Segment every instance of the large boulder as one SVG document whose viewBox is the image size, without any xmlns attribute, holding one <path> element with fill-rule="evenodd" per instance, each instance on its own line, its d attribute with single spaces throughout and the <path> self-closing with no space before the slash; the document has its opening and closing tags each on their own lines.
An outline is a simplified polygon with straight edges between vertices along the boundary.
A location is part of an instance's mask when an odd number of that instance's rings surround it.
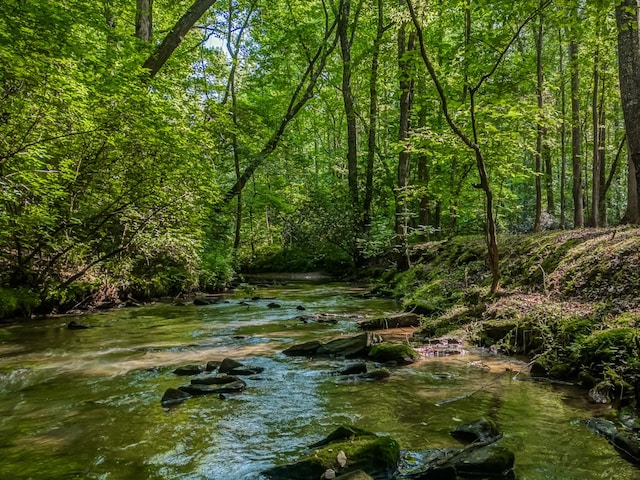
<svg viewBox="0 0 640 480">
<path fill-rule="evenodd" d="M 410 312 L 402 312 L 365 320 L 359 322 L 359 328 L 366 330 L 397 328 L 419 327 L 421 323 L 421 316 Z"/>
<path fill-rule="evenodd" d="M 326 438 L 311 447 L 317 449 L 308 455 L 294 462 L 269 469 L 261 473 L 270 478 L 281 480 L 299 480 L 320 479 L 328 470 L 333 470 L 338 477 L 360 470 L 377 479 L 390 479 L 397 467 L 400 455 L 400 449 L 398 443 L 390 437 L 381 437 L 372 433 L 350 427 L 340 427 Z"/>
<path fill-rule="evenodd" d="M 367 356 L 374 361 L 383 363 L 390 362 L 394 362 L 398 365 L 405 365 L 413 363 L 419 357 L 419 353 L 410 346 L 403 343 L 382 343 L 373 346 Z"/>
</svg>

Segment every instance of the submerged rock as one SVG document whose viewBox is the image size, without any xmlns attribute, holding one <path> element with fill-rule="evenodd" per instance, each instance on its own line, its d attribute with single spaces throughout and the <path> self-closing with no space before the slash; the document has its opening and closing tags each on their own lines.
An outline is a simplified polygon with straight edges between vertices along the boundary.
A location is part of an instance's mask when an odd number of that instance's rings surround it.
<svg viewBox="0 0 640 480">
<path fill-rule="evenodd" d="M 475 421 L 458 427 L 452 431 L 450 433 L 452 437 L 464 443 L 485 442 L 492 442 L 497 440 L 501 437 L 501 433 L 494 422 L 484 418 Z"/>
<path fill-rule="evenodd" d="M 76 322 L 74 319 L 67 324 L 67 328 L 70 330 L 79 330 L 88 329 L 92 327 Z"/>
<path fill-rule="evenodd" d="M 362 374 L 367 372 L 367 367 L 366 363 L 362 362 L 361 363 L 357 363 L 349 366 L 335 373 L 337 375 L 349 375 Z"/>
<path fill-rule="evenodd" d="M 364 373 L 358 376 L 358 378 L 366 380 L 381 380 L 389 377 L 391 374 L 389 370 L 384 368 L 381 368 Z"/>
<path fill-rule="evenodd" d="M 467 450 L 460 454 L 455 456 L 448 464 L 454 467 L 458 476 L 465 478 L 503 478 L 512 476 L 515 457 L 514 453 L 506 448 L 498 445 L 493 444 L 485 447 Z"/>
<path fill-rule="evenodd" d="M 161 399 L 162 406 L 166 408 L 177 405 L 182 403 L 188 399 L 191 398 L 191 394 L 178 389 L 170 388 L 166 390 Z"/>
<path fill-rule="evenodd" d="M 273 309 L 277 308 L 281 308 L 281 305 L 275 302 L 271 302 L 267 304 L 267 307 Z"/>
<path fill-rule="evenodd" d="M 370 432 L 352 427 L 340 427 L 323 440 L 315 444 L 311 448 L 320 447 L 312 453 L 294 462 L 272 468 L 262 472 L 266 477 L 282 480 L 305 480 L 321 478 L 328 470 L 332 470 L 341 477 L 346 474 L 354 474 L 359 470 L 366 472 L 372 477 L 379 479 L 390 479 L 398 464 L 400 453 L 399 445 L 395 440 L 389 437 L 380 437 Z M 369 478 L 352 476 L 347 478 Z"/>
<path fill-rule="evenodd" d="M 210 305 L 211 303 L 209 300 L 203 297 L 195 297 L 193 301 L 193 305 L 197 306 L 201 306 Z"/>
</svg>

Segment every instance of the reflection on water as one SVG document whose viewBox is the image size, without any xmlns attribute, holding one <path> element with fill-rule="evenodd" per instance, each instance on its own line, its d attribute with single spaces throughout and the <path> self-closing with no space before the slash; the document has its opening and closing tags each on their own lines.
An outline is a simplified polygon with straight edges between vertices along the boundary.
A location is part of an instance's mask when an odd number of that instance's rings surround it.
<svg viewBox="0 0 640 480">
<path fill-rule="evenodd" d="M 0 335 L 0 478 L 179 479 L 260 480 L 260 471 L 277 463 L 289 461 L 342 422 L 394 436 L 407 451 L 456 446 L 448 432 L 457 425 L 486 415 L 497 421 L 506 435 L 502 442 L 516 452 L 516 472 L 519 479 L 637 479 L 640 473 L 614 453 L 604 440 L 588 432 L 576 420 L 593 415 L 582 401 L 582 392 L 513 379 L 522 363 L 475 352 L 453 357 L 422 359 L 411 367 L 398 369 L 384 382 L 344 381 L 330 374 L 351 362 L 338 359 L 311 360 L 285 357 L 280 352 L 293 343 L 318 338 L 322 340 L 357 331 L 354 320 L 341 317 L 336 325 L 299 321 L 297 305 L 304 305 L 309 313 L 356 314 L 373 315 L 398 309 L 392 301 L 362 299 L 359 289 L 342 285 L 298 285 L 260 289 L 255 292 L 263 298 L 240 305 L 243 296 L 228 296 L 227 302 L 202 307 L 161 305 L 107 312 L 75 319 L 94 328 L 76 331 L 66 329 L 67 318 L 54 318 L 3 328 Z M 205 363 L 229 357 L 266 369 L 263 374 L 247 379 L 248 388 L 243 394 L 193 398 L 171 410 L 161 408 L 159 400 L 166 389 L 189 382 L 171 373 L 177 365 Z M 282 308 L 266 308 L 275 298 Z"/>
</svg>

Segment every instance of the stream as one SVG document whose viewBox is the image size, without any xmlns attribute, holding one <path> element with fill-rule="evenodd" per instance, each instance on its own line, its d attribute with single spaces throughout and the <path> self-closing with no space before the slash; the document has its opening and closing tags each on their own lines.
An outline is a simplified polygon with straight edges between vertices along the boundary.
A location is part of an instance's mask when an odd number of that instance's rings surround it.
<svg viewBox="0 0 640 480">
<path fill-rule="evenodd" d="M 0 328 L 0 479 L 171 479 L 262 480 L 261 470 L 294 460 L 306 452 L 306 446 L 322 438 L 343 423 L 394 437 L 408 454 L 424 449 L 458 446 L 448 432 L 459 425 L 484 416 L 493 418 L 505 434 L 500 443 L 516 453 L 515 473 L 518 480 L 640 479 L 640 470 L 619 457 L 604 439 L 587 430 L 579 420 L 606 413 L 606 408 L 586 404 L 584 391 L 530 381 L 525 374 L 516 375 L 523 363 L 477 350 L 454 356 L 422 358 L 412 366 L 393 369 L 391 378 L 375 382 L 345 380 L 330 374 L 354 362 L 342 359 L 289 358 L 280 353 L 293 344 L 315 339 L 323 341 L 358 332 L 354 315 L 374 316 L 400 309 L 394 301 L 362 298 L 360 288 L 344 284 L 293 283 L 226 295 L 226 302 L 206 306 L 158 304 L 75 317 L 56 317 L 27 321 Z M 194 397 L 171 409 L 163 409 L 159 402 L 165 390 L 189 383 L 189 379 L 171 373 L 178 366 L 228 358 L 265 369 L 261 375 L 247 378 L 247 389 L 238 395 Z M 341 315 L 336 323 L 302 322 L 295 318 L 302 313 L 327 313 Z M 72 320 L 95 328 L 71 331 L 65 326 Z M 262 299 L 239 304 L 246 297 L 256 295 Z M 470 396 L 437 406 L 438 402 L 466 395 Z M 282 308 L 267 308 L 268 302 L 278 302 Z M 296 310 L 298 304 L 308 309 L 304 312 Z"/>
</svg>

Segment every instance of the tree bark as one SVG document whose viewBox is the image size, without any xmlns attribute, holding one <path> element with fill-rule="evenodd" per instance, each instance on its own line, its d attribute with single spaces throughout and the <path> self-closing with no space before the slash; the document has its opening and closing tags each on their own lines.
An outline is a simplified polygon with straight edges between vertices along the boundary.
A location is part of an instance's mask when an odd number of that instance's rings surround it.
<svg viewBox="0 0 640 480">
<path fill-rule="evenodd" d="M 215 2 L 217 0 L 195 0 L 194 4 L 187 11 L 178 21 L 172 29 L 158 46 L 152 55 L 143 63 L 143 68 L 149 71 L 149 78 L 153 78 L 159 71 L 174 52 L 180 45 L 189 31 L 194 25 Z"/>
<path fill-rule="evenodd" d="M 396 233 L 397 267 L 399 271 L 406 271 L 410 266 L 408 247 L 408 188 L 410 169 L 410 154 L 406 145 L 409 135 L 409 127 L 413 96 L 413 79 L 407 54 L 415 48 L 415 32 L 411 31 L 407 39 L 406 30 L 406 24 L 402 23 L 398 33 L 398 55 L 400 98 L 399 123 L 398 138 L 401 148 L 399 152 L 397 186 L 395 197 L 396 205 L 395 227 Z"/>
<path fill-rule="evenodd" d="M 638 5 L 636 0 L 624 0 L 616 6 L 616 19 L 618 31 L 618 51 L 619 79 L 623 113 L 625 125 L 629 163 L 628 205 L 625 217 L 626 221 L 636 224 L 640 223 L 640 202 L 638 197 L 640 181 L 640 40 L 638 34 Z"/>
<path fill-rule="evenodd" d="M 373 196 L 373 178 L 374 164 L 376 152 L 377 140 L 378 110 L 378 93 L 377 88 L 380 50 L 385 30 L 383 12 L 383 0 L 377 0 L 377 18 L 376 37 L 373 44 L 371 66 L 369 82 L 370 103 L 369 108 L 369 122 L 367 148 L 367 155 L 365 189 L 363 205 L 363 231 L 366 232 L 370 230 L 371 216 L 371 211 Z"/>
<path fill-rule="evenodd" d="M 357 139 L 356 118 L 356 114 L 351 82 L 352 71 L 351 48 L 351 43 L 348 29 L 351 9 L 351 0 L 341 0 L 340 5 L 338 28 L 337 32 L 339 37 L 342 60 L 342 95 L 346 117 L 347 129 L 347 153 L 348 183 L 352 209 L 356 212 L 359 208 L 358 193 Z"/>
<path fill-rule="evenodd" d="M 566 178 L 567 170 L 566 121 L 566 86 L 564 60 L 564 47 L 562 39 L 562 31 L 560 28 L 558 31 L 559 57 L 560 83 L 561 103 L 561 113 L 560 132 L 561 154 L 560 192 L 560 228 L 566 229 Z"/>
<path fill-rule="evenodd" d="M 136 0 L 135 36 L 144 41 L 152 41 L 153 26 L 152 17 L 153 0 Z"/>
<path fill-rule="evenodd" d="M 534 232 L 541 232 L 542 199 L 542 169 L 541 160 L 545 129 L 543 117 L 543 94 L 544 82 L 542 60 L 543 38 L 544 29 L 543 18 L 541 15 L 536 35 L 536 64 L 537 88 L 536 86 L 538 114 L 537 135 L 535 157 L 535 203 Z"/>
<path fill-rule="evenodd" d="M 582 192 L 582 184 L 581 171 L 582 161 L 580 116 L 579 81 L 579 68 L 578 61 L 579 47 L 576 40 L 572 38 L 569 48 L 570 65 L 571 75 L 571 109 L 572 131 L 572 163 L 573 185 L 572 192 L 574 207 L 573 212 L 574 228 L 580 228 L 584 227 L 584 214 Z"/>
<path fill-rule="evenodd" d="M 589 227 L 598 227 L 600 222 L 601 188 L 601 171 L 602 167 L 600 151 L 600 126 L 599 103 L 600 71 L 599 73 L 599 48 L 596 48 L 594 56 L 593 82 L 592 101 L 592 128 L 593 144 L 592 167 L 592 191 L 591 214 L 589 220 Z"/>
</svg>

